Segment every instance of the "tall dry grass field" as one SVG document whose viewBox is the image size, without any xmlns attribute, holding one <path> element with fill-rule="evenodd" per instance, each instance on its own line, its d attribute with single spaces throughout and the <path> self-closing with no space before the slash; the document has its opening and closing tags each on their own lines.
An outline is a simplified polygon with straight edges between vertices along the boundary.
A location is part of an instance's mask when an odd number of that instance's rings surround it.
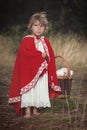
<svg viewBox="0 0 87 130">
<path fill-rule="evenodd" d="M 57 34 L 59 35 L 57 35 L 54 37 L 51 36 L 50 39 L 52 43 L 53 48 L 55 53 L 55 55 L 59 55 L 63 57 L 68 61 L 70 62 L 71 66 L 75 66 L 73 67 L 80 66 L 86 66 L 87 62 L 87 41 L 82 37 L 75 34 L 65 35 Z"/>
<path fill-rule="evenodd" d="M 79 68 L 83 67 L 81 68 L 87 67 L 87 44 L 86 40 L 82 37 L 75 34 L 64 35 L 62 34 L 57 34 L 56 36 L 52 36 L 52 34 L 49 38 L 52 44 L 52 46 L 54 50 L 55 55 L 57 56 L 61 56 L 63 57 L 69 62 L 71 67 L 75 68 Z M 16 43 L 15 45 L 15 40 L 12 39 L 15 39 L 11 36 L 6 36 L 0 35 L 0 64 L 4 66 L 4 65 L 8 65 L 12 66 L 14 63 L 15 56 L 14 49 L 18 47 L 18 46 Z M 59 63 L 60 61 L 58 58 L 57 62 Z M 19 45 L 19 41 L 16 41 Z"/>
<path fill-rule="evenodd" d="M 11 37 L 7 36 L 0 35 L 0 65 L 3 66 L 13 66 L 14 62 L 15 56 L 13 53 L 13 50 L 14 42 Z"/>
</svg>

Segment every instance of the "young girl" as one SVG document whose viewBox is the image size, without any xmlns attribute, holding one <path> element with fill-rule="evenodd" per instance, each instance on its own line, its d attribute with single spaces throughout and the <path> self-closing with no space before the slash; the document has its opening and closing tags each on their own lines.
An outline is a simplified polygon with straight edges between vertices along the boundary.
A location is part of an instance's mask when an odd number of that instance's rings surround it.
<svg viewBox="0 0 87 130">
<path fill-rule="evenodd" d="M 46 16 L 47 15 L 43 12 L 39 13 L 36 13 L 32 15 L 29 22 L 28 29 L 30 30 L 31 34 L 24 37 L 23 38 L 20 45 L 17 56 L 16 55 L 16 60 L 14 68 L 13 76 L 9 94 L 9 104 L 11 104 L 15 107 L 16 111 L 16 114 L 24 114 L 25 119 L 26 118 L 29 118 L 31 115 L 31 108 L 33 108 L 33 114 L 35 115 L 39 115 L 37 108 L 42 107 L 51 107 L 50 100 L 50 98 L 53 98 L 58 96 L 61 91 L 60 86 L 59 86 L 56 74 L 55 59 L 53 51 L 49 41 L 46 37 L 43 36 L 43 34 L 47 31 L 48 27 L 48 22 Z"/>
</svg>

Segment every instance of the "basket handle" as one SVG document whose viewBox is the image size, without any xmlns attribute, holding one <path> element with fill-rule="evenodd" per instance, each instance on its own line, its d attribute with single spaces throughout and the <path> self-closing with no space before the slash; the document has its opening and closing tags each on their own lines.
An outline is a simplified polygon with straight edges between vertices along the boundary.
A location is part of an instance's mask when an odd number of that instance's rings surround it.
<svg viewBox="0 0 87 130">
<path fill-rule="evenodd" d="M 67 68 L 68 72 L 68 77 L 70 78 L 71 77 L 70 74 L 70 66 L 68 61 L 67 60 L 66 61 L 64 57 L 60 56 L 55 56 L 55 59 L 59 58 L 63 60 Z"/>
</svg>

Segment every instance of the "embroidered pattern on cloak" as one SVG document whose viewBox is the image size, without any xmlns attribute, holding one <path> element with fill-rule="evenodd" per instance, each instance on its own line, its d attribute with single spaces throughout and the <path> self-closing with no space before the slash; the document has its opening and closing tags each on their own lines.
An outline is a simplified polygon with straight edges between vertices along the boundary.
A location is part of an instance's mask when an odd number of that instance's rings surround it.
<svg viewBox="0 0 87 130">
<path fill-rule="evenodd" d="M 43 72 L 48 66 L 48 72 L 49 90 L 50 95 L 49 93 L 50 98 L 52 98 L 56 97 L 60 94 L 61 90 L 59 85 L 58 82 L 56 74 L 55 61 L 54 54 L 52 50 L 49 42 L 47 38 L 41 37 L 41 40 L 43 44 L 45 50 L 48 57 L 48 60 L 46 60 L 43 58 L 42 57 L 42 53 L 36 49 L 36 45 L 35 45 L 37 41 L 36 37 L 26 36 L 25 36 L 22 41 L 20 45 L 20 47 L 17 55 L 15 64 L 14 69 L 12 80 L 12 83 L 10 88 L 9 97 L 9 104 L 11 104 L 15 106 L 17 110 L 16 110 L 18 114 L 19 112 L 21 99 L 21 95 L 25 93 L 34 87 L 38 80 L 40 76 Z M 32 67 L 33 69 L 30 68 Z M 18 104 L 19 101 L 19 106 Z"/>
</svg>

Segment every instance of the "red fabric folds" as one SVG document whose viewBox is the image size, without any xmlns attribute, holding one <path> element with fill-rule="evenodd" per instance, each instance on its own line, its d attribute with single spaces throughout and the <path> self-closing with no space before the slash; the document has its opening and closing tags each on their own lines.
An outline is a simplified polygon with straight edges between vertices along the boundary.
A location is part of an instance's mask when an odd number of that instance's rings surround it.
<svg viewBox="0 0 87 130">
<path fill-rule="evenodd" d="M 41 75 L 42 76 L 46 71 L 48 66 L 48 72 L 49 90 L 49 94 L 50 98 L 53 98 L 59 95 L 60 91 L 61 91 L 59 86 L 56 74 L 55 60 L 53 51 L 50 45 L 50 42 L 46 39 L 48 38 L 44 38 L 44 41 L 46 45 L 49 52 L 49 58 L 46 58 L 49 60 L 45 60 L 42 56 L 42 53 L 36 49 L 34 42 L 34 37 L 24 37 L 21 43 L 17 54 L 15 63 L 14 68 L 12 79 L 12 81 L 9 93 L 9 104 L 10 104 L 14 105 L 17 114 L 21 114 L 22 113 L 20 105 L 21 103 L 21 95 L 26 92 L 31 90 L 35 85 Z"/>
</svg>

